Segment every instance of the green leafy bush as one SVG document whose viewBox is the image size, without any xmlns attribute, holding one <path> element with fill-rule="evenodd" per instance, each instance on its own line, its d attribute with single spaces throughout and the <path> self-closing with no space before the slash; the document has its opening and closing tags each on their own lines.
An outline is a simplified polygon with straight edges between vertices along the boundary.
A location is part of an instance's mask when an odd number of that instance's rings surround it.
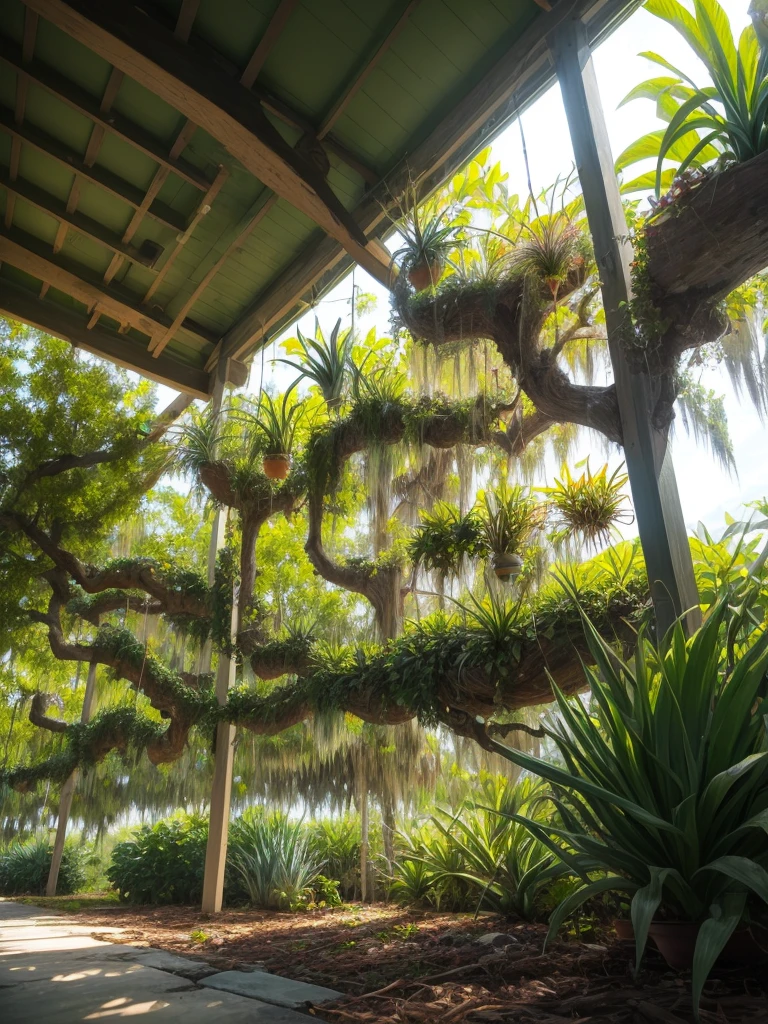
<svg viewBox="0 0 768 1024">
<path fill-rule="evenodd" d="M 551 918 L 550 936 L 566 918 L 589 898 L 609 891 L 629 895 L 639 962 L 653 917 L 659 914 L 700 924 L 693 962 L 693 1000 L 697 1006 L 707 976 L 731 934 L 746 917 L 749 899 L 768 902 L 768 746 L 766 739 L 768 644 L 760 586 L 748 580 L 742 587 L 725 590 L 702 626 L 688 641 L 679 622 L 657 646 L 641 634 L 633 665 L 622 662 L 585 618 L 585 628 L 596 670 L 586 669 L 595 708 L 555 691 L 559 713 L 545 729 L 566 763 L 564 768 L 515 750 L 498 747 L 513 762 L 558 786 L 561 827 L 516 814 L 514 819 L 527 825 L 538 839 L 562 857 L 581 882 L 577 891 L 562 903 Z"/>
<path fill-rule="evenodd" d="M 41 838 L 25 843 L 13 843 L 0 856 L 0 894 L 5 896 L 22 895 L 44 895 L 51 863 L 52 850 L 47 841 Z M 64 849 L 58 878 L 57 895 L 71 895 L 81 890 L 85 884 L 85 874 L 83 869 L 81 852 L 75 844 L 67 843 Z"/>
<path fill-rule="evenodd" d="M 111 884 L 118 891 L 121 899 L 140 904 L 194 903 L 201 899 L 205 854 L 208 832 L 208 821 L 198 816 L 184 816 L 137 829 L 133 838 L 115 846 L 107 875 Z"/>
<path fill-rule="evenodd" d="M 323 870 L 330 878 L 338 880 L 338 888 L 342 898 L 348 901 L 358 897 L 360 889 L 360 861 L 361 831 L 359 817 L 348 815 L 337 818 L 327 818 L 311 822 L 307 825 L 310 848 L 316 859 L 324 864 Z"/>
</svg>

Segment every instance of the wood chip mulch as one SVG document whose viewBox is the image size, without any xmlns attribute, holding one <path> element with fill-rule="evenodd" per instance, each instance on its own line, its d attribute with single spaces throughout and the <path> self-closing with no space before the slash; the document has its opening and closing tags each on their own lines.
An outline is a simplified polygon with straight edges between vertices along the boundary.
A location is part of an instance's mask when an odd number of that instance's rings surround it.
<svg viewBox="0 0 768 1024">
<path fill-rule="evenodd" d="M 102 935 L 114 941 L 165 949 L 205 960 L 221 970 L 258 968 L 345 992 L 341 1000 L 312 1009 L 313 1017 L 335 1024 L 444 1024 L 492 1024 L 693 1024 L 689 977 L 670 970 L 655 949 L 648 950 L 640 976 L 633 978 L 634 943 L 615 939 L 609 929 L 590 937 L 593 941 L 556 942 L 542 952 L 545 926 L 509 922 L 491 915 L 413 913 L 383 904 L 296 914 L 233 910 L 211 918 L 190 907 L 82 909 L 75 915 L 80 923 L 92 924 L 97 936 L 100 927 L 121 928 L 120 936 Z M 716 969 L 708 982 L 700 1012 L 700 1024 L 768 1024 L 768 965 Z M 498 933 L 495 943 L 484 945 L 477 938 Z"/>
</svg>

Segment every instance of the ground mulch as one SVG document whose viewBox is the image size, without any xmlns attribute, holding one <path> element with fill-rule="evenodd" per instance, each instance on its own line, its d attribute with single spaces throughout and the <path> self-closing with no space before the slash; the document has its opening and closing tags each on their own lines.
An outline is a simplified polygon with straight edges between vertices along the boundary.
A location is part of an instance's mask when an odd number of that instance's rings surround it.
<svg viewBox="0 0 768 1024">
<path fill-rule="evenodd" d="M 230 909 L 212 918 L 193 908 L 101 906 L 83 904 L 74 912 L 79 922 L 93 925 L 94 935 L 115 941 L 160 948 L 201 959 L 222 970 L 256 968 L 343 991 L 342 1000 L 313 1009 L 314 1017 L 336 1024 L 407 1024 L 504 1022 L 516 1024 L 689 1024 L 694 1021 L 691 1007 L 689 978 L 670 970 L 655 949 L 648 950 L 642 972 L 633 979 L 634 943 L 615 939 L 609 928 L 584 938 L 554 943 L 543 952 L 545 926 L 507 921 L 497 917 L 409 911 L 387 905 L 336 908 L 300 913 L 280 913 Z M 715 969 L 707 986 L 700 1013 L 701 1024 L 768 1023 L 768 966 Z M 483 945 L 477 939 L 498 932 L 495 944 Z M 99 928 L 121 928 L 120 935 L 99 932 Z"/>
</svg>

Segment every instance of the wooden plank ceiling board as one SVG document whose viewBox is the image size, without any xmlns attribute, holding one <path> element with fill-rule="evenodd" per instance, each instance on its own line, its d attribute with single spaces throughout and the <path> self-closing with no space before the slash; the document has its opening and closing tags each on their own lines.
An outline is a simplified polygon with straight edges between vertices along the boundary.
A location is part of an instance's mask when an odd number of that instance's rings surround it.
<svg viewBox="0 0 768 1024">
<path fill-rule="evenodd" d="M 389 257 L 380 240 L 391 228 L 381 206 L 400 194 L 412 174 L 427 192 L 449 177 L 555 78 L 544 37 L 566 17 L 583 16 L 595 41 L 636 8 L 638 0 L 559 0 L 549 12 L 533 0 L 286 0 L 4 0 L 0 40 L 0 310 L 198 398 L 210 394 L 216 361 L 226 359 L 233 379 L 242 380 L 242 363 L 313 299 L 325 292 L 355 262 L 389 283 Z"/>
</svg>

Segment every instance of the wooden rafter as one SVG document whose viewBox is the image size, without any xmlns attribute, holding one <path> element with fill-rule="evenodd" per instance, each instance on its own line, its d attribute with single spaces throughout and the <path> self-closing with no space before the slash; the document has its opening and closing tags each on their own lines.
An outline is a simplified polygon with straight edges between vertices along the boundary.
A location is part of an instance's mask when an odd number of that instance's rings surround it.
<svg viewBox="0 0 768 1024">
<path fill-rule="evenodd" d="M 98 306 L 100 315 L 107 315 L 127 327 L 133 327 L 152 339 L 167 332 L 172 320 L 164 313 L 141 306 L 132 294 L 117 286 L 106 286 L 93 271 L 67 258 L 52 256 L 44 243 L 37 238 L 19 230 L 14 229 L 6 234 L 0 234 L 0 262 L 6 262 L 76 299 L 92 311 Z M 208 344 L 215 344 L 216 336 L 190 319 L 186 319 L 181 326 Z"/>
<path fill-rule="evenodd" d="M 328 134 L 374 70 L 405 27 L 421 0 L 409 0 L 399 17 L 385 38 L 365 61 L 361 67 L 336 100 L 331 109 L 324 119 L 317 133 L 318 138 L 322 139 Z"/>
<path fill-rule="evenodd" d="M 181 6 L 174 31 L 175 37 L 182 41 L 187 41 L 191 33 L 192 27 L 200 5 L 200 0 L 182 0 Z"/>
<path fill-rule="evenodd" d="M 204 371 L 178 362 L 167 354 L 156 360 L 151 357 L 142 343 L 97 325 L 88 330 L 86 326 L 87 316 L 37 297 L 0 279 L 0 310 L 12 319 L 19 320 L 129 369 L 140 372 L 147 377 L 198 398 L 207 399 L 210 394 L 210 375 Z"/>
<path fill-rule="evenodd" d="M 91 167 L 86 165 L 81 155 L 67 146 L 40 130 L 27 123 L 17 124 L 11 114 L 0 108 L 0 129 L 58 162 L 71 173 L 75 173 L 97 185 L 115 197 L 136 208 L 140 206 L 144 198 L 145 192 L 109 171 L 96 165 Z M 165 204 L 156 201 L 147 212 L 151 216 L 176 232 L 185 230 L 185 217 Z"/>
<path fill-rule="evenodd" d="M 277 7 L 264 33 L 240 78 L 240 83 L 247 88 L 251 88 L 278 39 L 285 25 L 298 4 L 299 0 L 279 0 Z"/>
<path fill-rule="evenodd" d="M 130 244 L 124 244 L 119 236 L 88 216 L 69 209 L 69 202 L 65 203 L 23 178 L 12 179 L 9 170 L 0 167 L 0 185 L 16 197 L 25 201 L 67 226 L 79 232 L 92 240 L 135 263 L 147 266 L 151 265 L 152 259 Z"/>
<path fill-rule="evenodd" d="M 124 0 L 113 0 L 107 6 L 95 0 L 27 0 L 27 4 L 70 36 L 87 46 L 170 104 L 224 145 L 253 175 L 319 225 L 328 234 L 336 239 L 365 269 L 387 284 L 389 280 L 389 260 L 382 260 L 380 251 L 367 247 L 365 235 L 314 166 L 287 143 L 243 87 L 183 45 L 158 24 L 148 33 L 145 15 Z"/>
<path fill-rule="evenodd" d="M 0 60 L 15 71 L 41 87 L 71 108 L 99 125 L 102 131 L 112 133 L 200 190 L 205 190 L 210 183 L 204 174 L 188 162 L 169 157 L 167 149 L 162 142 L 111 108 L 115 97 L 106 91 L 101 101 L 39 61 L 32 61 L 27 65 L 19 59 L 17 49 L 7 40 L 0 36 Z"/>
<path fill-rule="evenodd" d="M 514 115 L 555 76 L 546 41 L 546 34 L 573 12 L 573 3 L 562 3 L 550 13 L 544 14 L 523 33 L 481 81 L 473 88 L 408 156 L 408 160 L 390 174 L 381 189 L 369 193 L 355 210 L 358 222 L 367 234 L 381 233 L 387 223 L 383 206 L 402 193 L 414 173 L 426 189 L 435 187 L 470 159 L 475 152 L 487 143 L 489 136 Z M 242 358 L 293 311 L 297 304 L 318 281 L 324 290 L 329 287 L 351 266 L 343 249 L 327 237 L 302 254 L 257 299 L 243 317 L 225 334 L 221 348 L 209 360 L 208 367 L 213 366 L 220 350 L 227 357 Z"/>
<path fill-rule="evenodd" d="M 195 303 L 209 286 L 226 261 L 239 250 L 258 224 L 268 214 L 278 198 L 273 194 L 258 198 L 254 210 L 250 211 L 241 221 L 235 236 L 205 274 L 179 310 L 167 331 L 162 337 L 156 338 L 151 342 L 149 347 L 154 356 L 158 356 L 164 349 L 193 307 Z"/>
<path fill-rule="evenodd" d="M 209 213 L 213 202 L 229 176 L 229 170 L 221 164 L 216 177 L 191 218 L 184 233 L 177 236 L 175 246 L 167 256 L 162 266 L 144 296 L 143 303 L 148 303 L 159 288 L 200 221 L 204 217 Z"/>
</svg>

